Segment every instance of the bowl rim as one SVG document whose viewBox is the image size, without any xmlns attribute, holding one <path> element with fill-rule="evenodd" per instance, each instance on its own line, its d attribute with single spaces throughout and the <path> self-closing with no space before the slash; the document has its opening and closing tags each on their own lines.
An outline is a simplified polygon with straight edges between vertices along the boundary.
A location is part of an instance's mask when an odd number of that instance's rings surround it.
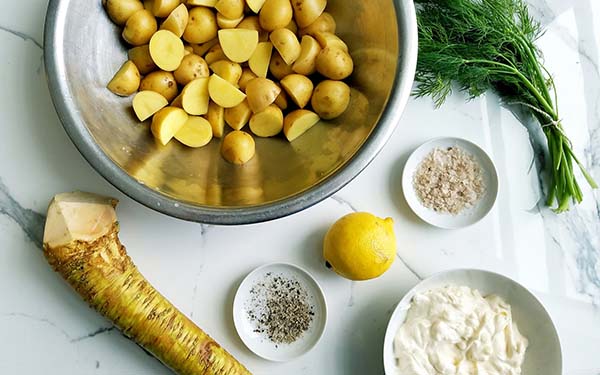
<svg viewBox="0 0 600 375">
<path fill-rule="evenodd" d="M 296 213 L 312 206 L 331 196 L 359 175 L 376 157 L 390 138 L 399 122 L 411 92 L 416 68 L 418 44 L 416 13 L 412 0 L 393 0 L 396 11 L 398 30 L 399 56 L 396 68 L 396 77 L 387 103 L 374 129 L 362 145 L 343 167 L 339 168 L 323 180 L 307 189 L 290 196 L 268 203 L 255 206 L 213 208 L 195 205 L 169 197 L 139 182 L 124 171 L 106 154 L 94 140 L 78 111 L 68 86 L 62 44 L 67 6 L 71 0 L 49 0 L 44 29 L 44 60 L 48 84 L 53 104 L 67 134 L 75 146 L 91 166 L 110 183 L 126 195 L 138 202 L 154 210 L 170 216 L 189 221 L 220 225 L 235 225 L 257 223 L 276 219 Z"/>
</svg>

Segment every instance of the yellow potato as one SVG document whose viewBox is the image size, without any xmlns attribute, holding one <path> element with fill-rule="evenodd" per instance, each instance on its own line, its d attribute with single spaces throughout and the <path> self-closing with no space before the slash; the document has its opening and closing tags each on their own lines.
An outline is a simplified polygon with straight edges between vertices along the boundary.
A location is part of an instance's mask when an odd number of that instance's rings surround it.
<svg viewBox="0 0 600 375">
<path fill-rule="evenodd" d="M 289 113 L 284 120 L 284 126 L 283 131 L 285 135 L 289 142 L 293 141 L 303 134 L 319 122 L 320 118 L 317 114 L 311 111 L 303 109 L 299 109 Z"/>
<path fill-rule="evenodd" d="M 180 38 L 181 38 L 187 26 L 189 18 L 189 14 L 187 8 L 184 4 L 181 4 L 175 8 L 161 25 L 160 29 L 169 30 Z"/>
<path fill-rule="evenodd" d="M 190 115 L 205 115 L 208 111 L 209 96 L 208 87 L 209 78 L 198 78 L 187 84 L 183 89 L 181 93 L 181 100 L 182 108 Z"/>
<path fill-rule="evenodd" d="M 157 112 L 154 116 L 152 121 L 151 128 L 152 133 L 157 140 L 163 145 L 166 145 L 185 124 L 188 119 L 188 115 L 183 109 L 172 107 L 165 107 Z"/>
<path fill-rule="evenodd" d="M 300 55 L 297 59 L 292 66 L 293 71 L 299 74 L 306 75 L 306 76 L 314 74 L 316 71 L 316 60 L 322 48 L 319 44 L 313 37 L 309 35 L 302 36 L 301 47 L 301 51 Z"/>
<path fill-rule="evenodd" d="M 173 72 L 175 79 L 179 84 L 183 85 L 187 84 L 193 80 L 198 78 L 209 77 L 210 74 L 208 65 L 205 60 L 201 57 L 195 54 L 189 54 L 184 57 L 181 63 L 177 69 Z"/>
<path fill-rule="evenodd" d="M 259 42 L 264 42 L 268 41 L 269 35 L 268 31 L 263 30 L 260 24 L 258 16 L 247 16 L 238 24 L 237 28 L 242 29 L 256 30 L 259 34 Z"/>
<path fill-rule="evenodd" d="M 206 119 L 196 116 L 189 116 L 188 119 L 184 125 L 174 136 L 177 140 L 188 147 L 197 148 L 202 147 L 209 143 L 213 137 L 211 125 Z"/>
<path fill-rule="evenodd" d="M 144 9 L 149 10 L 151 13 L 153 9 L 153 0 L 142 0 L 143 2 Z"/>
<path fill-rule="evenodd" d="M 224 115 L 225 121 L 231 128 L 235 130 L 239 130 L 243 128 L 248 122 L 252 114 L 252 112 L 248 104 L 248 100 L 244 100 L 243 102 L 236 106 L 231 108 L 226 108 L 224 111 Z"/>
<path fill-rule="evenodd" d="M 189 9 L 189 20 L 183 35 L 183 39 L 192 44 L 198 44 L 207 42 L 217 37 L 218 26 L 216 20 L 216 14 L 210 9 L 202 6 Z"/>
<path fill-rule="evenodd" d="M 153 91 L 140 91 L 134 96 L 132 104 L 134 111 L 136 115 L 140 121 L 144 121 L 149 118 L 161 109 L 168 105 L 168 101 L 161 95 Z"/>
<path fill-rule="evenodd" d="M 281 86 L 285 89 L 286 93 L 290 96 L 292 100 L 298 107 L 303 108 L 307 105 L 311 98 L 314 86 L 311 80 L 305 76 L 298 74 L 292 74 L 285 77 L 281 80 Z"/>
<path fill-rule="evenodd" d="M 190 54 L 193 54 L 193 47 L 190 45 L 184 45 L 184 57 Z"/>
<path fill-rule="evenodd" d="M 239 165 L 244 164 L 252 159 L 255 154 L 255 142 L 251 135 L 245 132 L 237 130 L 234 130 L 225 137 L 221 146 L 221 154 L 228 162 Z"/>
<path fill-rule="evenodd" d="M 180 0 L 153 0 L 153 6 L 152 11 L 155 16 L 160 18 L 164 18 L 168 16 L 172 11 L 180 5 Z"/>
<path fill-rule="evenodd" d="M 198 6 L 213 7 L 216 5 L 217 1 L 218 0 L 186 0 L 186 4 L 189 6 Z"/>
<path fill-rule="evenodd" d="M 203 56 L 213 47 L 218 44 L 218 38 L 215 38 L 207 42 L 199 44 L 191 44 L 194 53 L 199 56 Z"/>
<path fill-rule="evenodd" d="M 261 27 L 265 30 L 269 32 L 279 29 L 284 28 L 289 24 L 293 17 L 293 9 L 290 0 L 266 0 L 259 14 L 259 19 Z"/>
<path fill-rule="evenodd" d="M 152 36 L 157 30 L 157 23 L 153 14 L 147 10 L 143 9 L 133 14 L 127 21 L 122 34 L 123 39 L 128 43 L 132 45 L 137 46 L 148 44 Z"/>
<path fill-rule="evenodd" d="M 257 78 L 257 75 L 252 72 L 250 68 L 243 68 L 242 70 L 242 74 L 238 82 L 238 83 L 240 90 L 244 91 L 245 93 L 247 85 L 252 79 Z"/>
<path fill-rule="evenodd" d="M 164 97 L 170 102 L 178 95 L 178 89 L 176 80 L 171 72 L 157 71 L 149 74 L 142 79 L 140 85 L 140 91 L 144 91 L 148 90 L 156 92 L 160 94 Z"/>
<path fill-rule="evenodd" d="M 294 10 L 294 17 L 298 26 L 302 28 L 306 27 L 313 23 L 323 12 L 325 9 L 327 4 L 327 0 L 293 0 L 292 3 Z"/>
<path fill-rule="evenodd" d="M 323 12 L 315 21 L 308 26 L 299 30 L 299 36 L 309 35 L 313 36 L 318 32 L 327 32 L 335 34 L 336 30 L 336 24 L 335 20 L 331 14 L 327 12 Z"/>
<path fill-rule="evenodd" d="M 334 49 L 326 46 L 319 54 L 316 61 L 316 68 L 319 73 L 328 78 L 334 80 L 341 80 L 346 78 L 352 74 L 354 66 L 352 59 L 348 53 L 343 50 L 338 48 Z"/>
<path fill-rule="evenodd" d="M 217 43 L 212 47 L 207 52 L 204 57 L 206 62 L 210 65 L 215 62 L 221 60 L 225 60 L 228 58 L 227 57 L 224 53 L 221 46 Z"/>
<path fill-rule="evenodd" d="M 282 110 L 276 104 L 272 104 L 260 112 L 253 114 L 250 120 L 250 130 L 256 135 L 260 137 L 272 137 L 278 134 L 282 131 L 284 119 Z"/>
<path fill-rule="evenodd" d="M 138 0 L 107 0 L 104 4 L 107 12 L 111 20 L 116 24 L 121 26 L 125 24 L 130 17 L 139 10 L 144 9 L 143 4 Z"/>
<path fill-rule="evenodd" d="M 266 0 L 246 0 L 246 3 L 251 10 L 255 13 L 258 14 L 262 8 Z"/>
<path fill-rule="evenodd" d="M 221 29 L 218 33 L 219 42 L 224 53 L 231 61 L 239 63 L 248 61 L 256 49 L 258 42 L 258 33 L 256 30 L 240 29 Z"/>
<path fill-rule="evenodd" d="M 312 95 L 311 103 L 313 110 L 323 119 L 330 120 L 338 117 L 346 111 L 350 101 L 350 89 L 348 85 L 341 81 L 324 80 L 317 85 Z"/>
<path fill-rule="evenodd" d="M 279 80 L 283 79 L 286 76 L 294 73 L 294 72 L 291 66 L 286 64 L 282 57 L 280 56 L 278 52 L 274 52 L 272 55 L 271 61 L 269 66 L 269 70 L 274 77 Z"/>
<path fill-rule="evenodd" d="M 140 86 L 140 74 L 135 64 L 131 61 L 126 61 L 116 73 L 107 86 L 108 89 L 115 94 L 121 96 L 128 96 L 136 92 Z"/>
<path fill-rule="evenodd" d="M 216 10 L 226 18 L 231 19 L 237 19 L 243 17 L 245 1 L 243 0 L 218 0 L 214 6 Z"/>
<path fill-rule="evenodd" d="M 299 42 L 296 36 L 293 32 L 285 28 L 274 30 L 270 35 L 270 40 L 275 48 L 279 53 L 287 65 L 291 65 L 297 60 L 301 53 L 301 47 Z"/>
<path fill-rule="evenodd" d="M 275 100 L 274 103 L 275 104 L 283 111 L 285 111 L 288 107 L 288 102 L 287 95 L 285 91 L 286 90 L 281 90 L 280 93 Z"/>
<path fill-rule="evenodd" d="M 295 34 L 299 33 L 298 32 L 298 27 L 295 21 L 292 19 L 288 25 L 285 28 L 291 31 Z"/>
<path fill-rule="evenodd" d="M 224 108 L 231 108 L 236 106 L 242 102 L 246 97 L 246 95 L 229 82 L 215 74 L 210 77 L 209 84 L 209 94 L 211 99 L 217 104 Z"/>
<path fill-rule="evenodd" d="M 266 78 L 269 68 L 269 64 L 270 64 L 273 46 L 271 42 L 262 42 L 258 44 L 254 53 L 251 57 L 248 62 L 249 66 L 253 73 L 260 77 Z"/>
<path fill-rule="evenodd" d="M 348 52 L 348 47 L 346 43 L 340 38 L 334 34 L 329 32 L 316 32 L 314 35 L 315 39 L 318 41 L 322 48 L 326 48 L 329 47 L 333 49 L 337 49 L 336 48 L 344 50 L 346 52 Z"/>
<path fill-rule="evenodd" d="M 143 46 L 134 47 L 128 51 L 128 59 L 134 63 L 138 69 L 140 74 L 144 75 L 149 73 L 157 69 L 156 65 L 152 59 L 150 55 L 149 49 L 149 45 L 141 45 Z"/>
<path fill-rule="evenodd" d="M 260 112 L 273 103 L 281 91 L 281 88 L 271 80 L 266 78 L 258 77 L 247 83 L 246 92 L 249 106 L 254 113 Z"/>
<path fill-rule="evenodd" d="M 183 97 L 181 93 L 172 101 L 171 100 L 170 106 L 180 108 L 184 109 L 183 108 Z"/>
<path fill-rule="evenodd" d="M 211 100 L 209 103 L 208 112 L 206 116 L 211 126 L 213 135 L 215 137 L 220 138 L 223 136 L 225 123 L 224 116 L 224 108 L 218 105 Z"/>
<path fill-rule="evenodd" d="M 150 55 L 155 64 L 161 69 L 165 71 L 175 71 L 180 65 L 184 56 L 184 45 L 180 38 L 170 31 L 166 30 L 159 30 L 152 37 L 149 44 Z"/>
<path fill-rule="evenodd" d="M 217 13 L 217 24 L 220 29 L 229 29 L 236 28 L 243 19 L 244 17 L 243 15 L 240 17 L 236 19 L 229 19 L 224 16 L 220 13 Z"/>
<path fill-rule="evenodd" d="M 238 87 L 238 82 L 242 74 L 242 68 L 239 64 L 226 60 L 220 60 L 215 62 L 210 65 L 210 69 L 216 74 L 230 83 L 237 87 Z"/>
</svg>

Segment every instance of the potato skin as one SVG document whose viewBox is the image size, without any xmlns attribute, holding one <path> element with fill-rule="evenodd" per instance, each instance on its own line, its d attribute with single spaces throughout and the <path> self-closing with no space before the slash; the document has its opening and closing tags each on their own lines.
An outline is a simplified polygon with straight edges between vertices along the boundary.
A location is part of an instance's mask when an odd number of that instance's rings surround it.
<svg viewBox="0 0 600 375">
<path fill-rule="evenodd" d="M 293 9 L 290 0 L 266 0 L 259 14 L 259 21 L 262 28 L 266 31 L 270 32 L 280 28 L 284 28 L 292 21 L 293 15 Z"/>
<path fill-rule="evenodd" d="M 277 79 L 280 80 L 286 76 L 294 73 L 292 66 L 286 64 L 282 57 L 277 51 L 273 51 L 269 68 L 270 73 Z"/>
<path fill-rule="evenodd" d="M 205 60 L 201 57 L 195 54 L 189 54 L 184 57 L 180 65 L 173 73 L 175 79 L 179 84 L 184 86 L 193 80 L 199 78 L 204 77 L 208 77 L 210 73 L 208 65 Z"/>
<path fill-rule="evenodd" d="M 310 35 L 314 37 L 317 32 L 329 32 L 335 34 L 336 29 L 337 25 L 335 20 L 331 14 L 327 12 L 323 12 L 315 21 L 308 26 L 299 30 L 299 36 Z"/>
<path fill-rule="evenodd" d="M 316 62 L 316 68 L 319 73 L 328 78 L 334 80 L 341 80 L 346 78 L 352 74 L 354 67 L 353 61 L 349 54 L 341 49 L 337 48 L 326 47 L 318 54 Z"/>
<path fill-rule="evenodd" d="M 150 11 L 143 9 L 133 14 L 127 21 L 122 34 L 123 39 L 128 43 L 134 46 L 138 46 L 148 44 L 151 38 L 158 28 L 156 19 Z"/>
<path fill-rule="evenodd" d="M 142 79 L 140 86 L 140 91 L 147 90 L 154 91 L 162 95 L 170 102 L 178 95 L 178 89 L 176 80 L 171 72 L 157 71 L 149 74 Z"/>
<path fill-rule="evenodd" d="M 303 28 L 308 26 L 314 22 L 323 12 L 327 4 L 327 0 L 293 0 L 292 3 L 294 10 L 294 17 L 298 27 Z"/>
<path fill-rule="evenodd" d="M 234 130 L 224 137 L 221 147 L 221 155 L 229 162 L 238 165 L 244 164 L 253 158 L 255 153 L 255 142 L 251 135 L 245 132 L 237 130 Z"/>
<path fill-rule="evenodd" d="M 209 8 L 198 6 L 200 7 L 195 7 L 189 10 L 189 17 L 188 24 L 184 32 L 183 37 L 184 40 L 190 43 L 199 44 L 207 42 L 217 37 L 218 26 L 215 13 Z"/>
<path fill-rule="evenodd" d="M 104 5 L 107 12 L 111 20 L 116 24 L 121 26 L 125 24 L 130 17 L 139 10 L 145 9 L 143 5 L 139 0 L 106 0 Z"/>
<path fill-rule="evenodd" d="M 140 73 L 136 66 L 133 62 L 128 60 L 121 67 L 108 84 L 107 87 L 113 93 L 120 96 L 129 96 L 136 92 L 140 86 Z"/>
<path fill-rule="evenodd" d="M 149 73 L 157 69 L 156 65 L 152 59 L 149 50 L 149 45 L 143 45 L 132 48 L 128 52 L 128 56 L 129 60 L 133 61 L 139 70 L 140 74 L 144 75 Z"/>
<path fill-rule="evenodd" d="M 313 110 L 323 119 L 330 120 L 338 117 L 346 111 L 350 101 L 350 89 L 348 85 L 341 81 L 324 80 L 318 84 L 313 92 L 311 103 Z"/>
</svg>

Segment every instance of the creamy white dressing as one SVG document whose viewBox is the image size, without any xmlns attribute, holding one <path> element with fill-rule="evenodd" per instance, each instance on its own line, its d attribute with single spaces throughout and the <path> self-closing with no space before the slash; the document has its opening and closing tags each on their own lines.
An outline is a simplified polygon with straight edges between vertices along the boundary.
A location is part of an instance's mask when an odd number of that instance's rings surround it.
<svg viewBox="0 0 600 375">
<path fill-rule="evenodd" d="M 394 340 L 394 350 L 397 362 L 397 374 L 402 375 L 516 375 L 521 374 L 521 368 L 529 341 L 520 334 L 517 326 L 512 320 L 511 307 L 501 298 L 495 295 L 484 297 L 476 290 L 463 286 L 449 286 L 416 294 L 411 303 L 405 322 L 398 331 Z"/>
</svg>

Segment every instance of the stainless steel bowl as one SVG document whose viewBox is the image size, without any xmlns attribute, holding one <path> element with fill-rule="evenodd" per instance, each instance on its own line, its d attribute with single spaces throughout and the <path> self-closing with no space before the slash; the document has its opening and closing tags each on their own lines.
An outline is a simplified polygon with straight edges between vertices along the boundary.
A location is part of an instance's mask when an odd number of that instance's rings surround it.
<svg viewBox="0 0 600 375">
<path fill-rule="evenodd" d="M 69 136 L 88 162 L 109 181 L 126 194 L 144 205 L 171 216 L 199 222 L 219 224 L 240 224 L 264 221 L 291 214 L 313 205 L 331 195 L 358 175 L 373 159 L 385 144 L 398 124 L 412 87 L 417 55 L 417 33 L 415 12 L 412 0 L 329 0 L 328 10 L 335 16 L 338 26 L 338 32 L 349 45 L 356 67 L 349 83 L 353 89 L 350 107 L 343 116 L 333 122 L 322 122 L 291 144 L 281 138 L 257 139 L 257 155 L 242 168 L 229 164 L 220 157 L 218 138 L 202 149 L 188 149 L 172 141 L 166 148 L 156 144 L 150 134 L 147 123 L 139 123 L 132 113 L 131 98 L 118 98 L 104 87 L 126 58 L 126 47 L 120 40 L 120 29 L 109 21 L 100 1 L 50 0 L 45 25 L 45 61 L 50 90 L 56 109 Z"/>
</svg>

